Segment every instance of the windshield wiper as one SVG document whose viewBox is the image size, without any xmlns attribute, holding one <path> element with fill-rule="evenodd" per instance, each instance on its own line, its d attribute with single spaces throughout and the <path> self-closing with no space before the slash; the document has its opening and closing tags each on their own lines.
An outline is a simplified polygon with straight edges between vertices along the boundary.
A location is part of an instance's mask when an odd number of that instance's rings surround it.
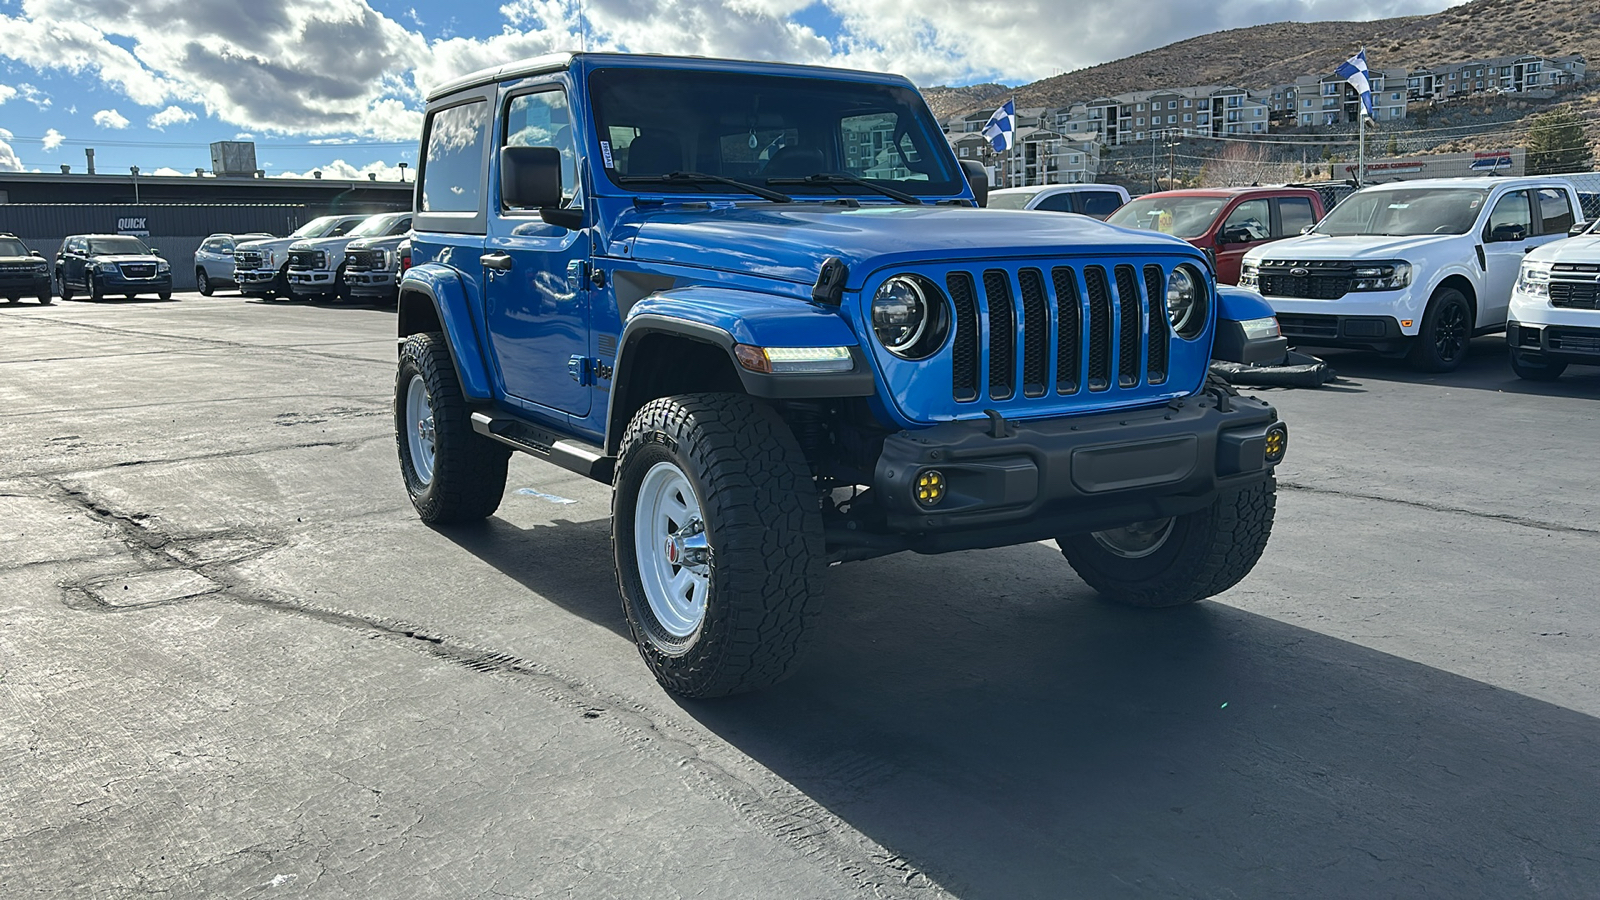
<svg viewBox="0 0 1600 900">
<path fill-rule="evenodd" d="M 688 171 L 675 171 L 662 175 L 641 175 L 623 176 L 617 179 L 621 183 L 629 184 L 651 182 L 712 183 L 731 186 L 776 203 L 786 203 L 793 202 L 793 198 L 785 194 L 745 182 L 713 174 Z"/>
<path fill-rule="evenodd" d="M 863 187 L 903 203 L 922 206 L 923 201 L 917 196 L 880 185 L 871 181 L 846 174 L 834 173 L 817 173 L 810 176 L 767 178 L 768 184 L 825 185 L 849 185 Z"/>
</svg>

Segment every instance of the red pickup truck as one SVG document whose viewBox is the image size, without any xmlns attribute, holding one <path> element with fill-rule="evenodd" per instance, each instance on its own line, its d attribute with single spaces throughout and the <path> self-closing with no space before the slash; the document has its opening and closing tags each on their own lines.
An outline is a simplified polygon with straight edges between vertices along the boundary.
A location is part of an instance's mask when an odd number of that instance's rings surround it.
<svg viewBox="0 0 1600 900">
<path fill-rule="evenodd" d="M 1242 257 L 1253 247 L 1279 239 L 1296 236 L 1321 219 L 1326 212 L 1321 194 L 1316 189 L 1295 187 L 1244 187 L 1164 191 L 1140 196 L 1120 208 L 1107 219 L 1110 224 L 1163 232 L 1182 238 L 1214 257 L 1219 283 L 1238 284 Z"/>
</svg>

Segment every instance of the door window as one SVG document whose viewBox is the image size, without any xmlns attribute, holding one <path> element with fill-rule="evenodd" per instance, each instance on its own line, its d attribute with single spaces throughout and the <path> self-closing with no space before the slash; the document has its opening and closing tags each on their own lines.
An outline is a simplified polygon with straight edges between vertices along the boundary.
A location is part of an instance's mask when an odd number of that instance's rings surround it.
<svg viewBox="0 0 1600 900">
<path fill-rule="evenodd" d="M 480 207 L 482 168 L 488 121 L 488 103 L 482 99 L 439 110 L 430 116 L 426 132 L 421 191 L 421 210 L 425 212 L 477 212 Z"/>
<path fill-rule="evenodd" d="M 1247 236 L 1247 242 L 1266 240 L 1271 237 L 1269 224 L 1270 220 L 1269 205 L 1267 199 L 1257 199 L 1243 202 L 1230 213 L 1223 226 L 1222 233 L 1240 232 Z"/>
<path fill-rule="evenodd" d="M 519 147 L 545 147 L 557 149 L 561 155 L 562 206 L 582 205 L 575 202 L 579 192 L 576 141 L 573 128 L 573 121 L 564 91 L 557 89 L 516 96 L 509 101 L 505 118 L 504 146 Z"/>
<path fill-rule="evenodd" d="M 1092 217 L 1103 220 L 1120 208 L 1123 202 L 1119 194 L 1109 191 L 1086 191 L 1078 194 L 1079 206 L 1079 212 Z"/>
<path fill-rule="evenodd" d="M 1512 229 L 1519 229 L 1522 236 L 1526 237 L 1532 233 L 1532 214 L 1528 191 L 1515 191 L 1504 196 L 1498 201 L 1490 215 L 1487 239 L 1492 240 L 1497 233 L 1502 235 L 1502 240 L 1510 239 L 1506 235 L 1513 233 Z"/>
<path fill-rule="evenodd" d="M 1566 191 L 1550 188 L 1537 190 L 1537 194 L 1542 224 L 1541 234 L 1556 234 L 1565 235 L 1576 221 Z"/>
<path fill-rule="evenodd" d="M 1058 212 L 1071 212 L 1071 193 L 1058 193 L 1042 199 L 1033 209 Z"/>
<path fill-rule="evenodd" d="M 1314 211 L 1310 199 L 1302 197 L 1287 197 L 1278 199 L 1281 226 L 1279 237 L 1300 235 L 1304 229 L 1315 223 Z"/>
</svg>

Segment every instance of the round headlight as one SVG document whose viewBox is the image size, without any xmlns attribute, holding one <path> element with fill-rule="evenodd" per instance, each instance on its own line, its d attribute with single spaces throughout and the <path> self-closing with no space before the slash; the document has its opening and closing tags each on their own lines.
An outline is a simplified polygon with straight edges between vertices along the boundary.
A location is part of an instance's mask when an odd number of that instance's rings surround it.
<svg viewBox="0 0 1600 900">
<path fill-rule="evenodd" d="M 1194 338 L 1205 328 L 1205 282 L 1191 266 L 1179 266 L 1173 270 L 1167 282 L 1166 303 L 1169 320 L 1175 332 L 1185 338 Z"/>
<path fill-rule="evenodd" d="M 918 343 L 926 331 L 930 317 L 930 306 L 926 292 L 917 280 L 906 276 L 893 276 L 880 287 L 872 301 L 871 316 L 875 334 L 884 347 L 897 355 L 907 355 Z"/>
</svg>

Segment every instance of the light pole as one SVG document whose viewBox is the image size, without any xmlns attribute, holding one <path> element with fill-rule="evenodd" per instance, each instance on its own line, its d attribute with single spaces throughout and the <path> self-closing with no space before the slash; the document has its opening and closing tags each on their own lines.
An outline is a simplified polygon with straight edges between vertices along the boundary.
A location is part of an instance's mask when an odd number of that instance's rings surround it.
<svg viewBox="0 0 1600 900">
<path fill-rule="evenodd" d="M 405 181 L 405 175 L 408 164 L 402 161 L 397 164 L 400 172 L 400 180 L 403 184 Z"/>
<path fill-rule="evenodd" d="M 138 166 L 131 166 L 130 170 L 132 178 L 135 197 L 135 204 L 139 205 L 139 197 L 138 176 L 140 171 Z"/>
</svg>

